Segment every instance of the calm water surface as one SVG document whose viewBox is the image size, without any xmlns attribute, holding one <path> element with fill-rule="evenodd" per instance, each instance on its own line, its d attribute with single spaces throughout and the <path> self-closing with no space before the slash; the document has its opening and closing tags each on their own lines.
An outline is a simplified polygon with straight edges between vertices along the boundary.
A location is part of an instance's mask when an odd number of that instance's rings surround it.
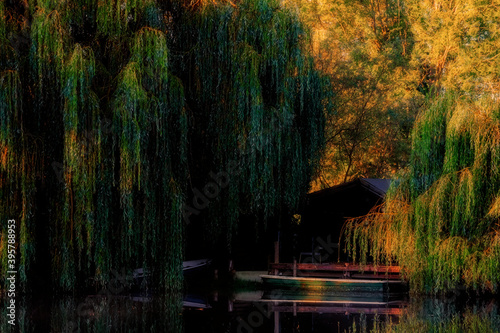
<svg viewBox="0 0 500 333">
<path fill-rule="evenodd" d="M 395 295 L 389 297 L 363 297 L 359 303 L 356 298 L 334 295 L 267 293 L 258 291 L 220 292 L 213 291 L 203 294 L 192 294 L 167 297 L 151 297 L 142 295 L 108 296 L 91 295 L 85 298 L 35 299 L 28 297 L 18 297 L 16 332 L 25 332 L 211 332 L 430 332 L 500 332 L 500 314 L 498 300 L 493 298 L 471 299 L 466 297 L 444 298 L 413 298 Z M 2 305 L 1 332 L 9 332 L 5 307 Z"/>
</svg>

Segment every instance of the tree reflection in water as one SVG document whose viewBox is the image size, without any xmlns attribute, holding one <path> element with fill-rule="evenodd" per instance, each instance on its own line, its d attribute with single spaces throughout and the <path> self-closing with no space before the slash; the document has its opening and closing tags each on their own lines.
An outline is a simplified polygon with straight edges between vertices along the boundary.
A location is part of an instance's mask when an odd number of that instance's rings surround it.
<svg viewBox="0 0 500 333">
<path fill-rule="evenodd" d="M 36 300 L 25 297 L 19 297 L 17 307 L 17 330 L 22 333 L 35 332 L 155 332 L 189 333 L 252 332 L 336 332 L 343 333 L 366 332 L 376 333 L 401 332 L 500 332 L 500 309 L 495 299 L 464 300 L 460 299 L 413 298 L 396 306 L 391 305 L 372 307 L 350 304 L 306 303 L 300 302 L 238 301 L 229 296 L 201 297 L 197 300 L 192 297 L 187 300 L 181 295 L 156 297 L 130 296 L 91 296 L 84 298 L 75 298 L 69 297 L 56 300 Z M 2 307 L 0 321 L 1 332 L 10 326 L 7 322 L 6 307 Z M 257 319 L 257 313 L 263 314 Z"/>
</svg>

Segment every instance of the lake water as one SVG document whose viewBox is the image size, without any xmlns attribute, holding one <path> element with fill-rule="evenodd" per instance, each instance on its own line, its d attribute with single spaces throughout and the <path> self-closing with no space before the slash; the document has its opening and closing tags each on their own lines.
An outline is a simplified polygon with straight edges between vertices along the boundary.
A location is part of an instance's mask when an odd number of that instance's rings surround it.
<svg viewBox="0 0 500 333">
<path fill-rule="evenodd" d="M 261 291 L 249 291 L 223 292 L 211 291 L 203 294 L 192 294 L 167 297 L 150 297 L 141 295 L 113 296 L 92 295 L 84 298 L 37 299 L 19 296 L 17 302 L 17 322 L 16 331 L 25 332 L 208 332 L 375 332 L 500 332 L 500 315 L 498 299 L 490 298 L 470 298 L 464 297 L 442 298 L 414 298 L 402 295 L 381 299 L 375 297 L 371 300 L 360 302 L 350 298 L 340 299 L 334 295 L 286 295 L 274 300 Z M 6 307 L 2 306 L 1 332 L 9 332 L 6 314 Z"/>
</svg>

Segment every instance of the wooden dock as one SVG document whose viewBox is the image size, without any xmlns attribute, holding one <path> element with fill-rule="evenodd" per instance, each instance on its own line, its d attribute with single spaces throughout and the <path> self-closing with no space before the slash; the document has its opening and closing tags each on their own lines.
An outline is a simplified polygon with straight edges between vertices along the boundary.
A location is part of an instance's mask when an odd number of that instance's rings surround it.
<svg viewBox="0 0 500 333">
<path fill-rule="evenodd" d="M 313 294 L 321 293 L 328 294 L 335 294 L 341 298 L 349 296 L 364 297 L 366 293 L 382 293 L 380 294 L 392 293 L 401 291 L 401 282 L 396 280 L 366 279 L 351 279 L 302 277 L 272 275 L 262 275 L 263 286 L 266 290 L 273 289 L 298 291 L 303 290 L 307 291 Z"/>
<path fill-rule="evenodd" d="M 366 293 L 400 293 L 406 291 L 406 284 L 401 280 L 400 267 L 396 266 L 357 265 L 348 263 L 295 263 L 271 263 L 269 269 L 269 274 L 261 276 L 265 289 L 272 289 L 295 290 L 307 290 L 308 292 L 335 293 L 342 293 L 341 297 Z"/>
<path fill-rule="evenodd" d="M 272 263 L 269 270 L 272 275 L 300 277 L 334 278 L 370 279 L 383 280 L 401 280 L 400 270 L 400 266 L 388 266 L 362 265 L 346 263 Z"/>
</svg>

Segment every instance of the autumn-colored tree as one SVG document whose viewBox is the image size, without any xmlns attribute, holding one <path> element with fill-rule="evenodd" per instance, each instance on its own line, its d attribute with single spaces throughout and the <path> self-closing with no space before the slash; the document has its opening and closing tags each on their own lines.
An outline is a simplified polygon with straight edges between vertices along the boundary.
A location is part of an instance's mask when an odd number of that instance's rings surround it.
<svg viewBox="0 0 500 333">
<path fill-rule="evenodd" d="M 351 223 L 348 227 L 347 237 L 352 255 L 361 262 L 369 260 L 392 262 L 397 259 L 413 291 L 435 293 L 447 291 L 463 286 L 478 292 L 499 292 L 500 232 L 498 223 L 500 219 L 500 131 L 499 58 L 500 36 L 499 1 L 409 1 L 408 11 L 415 37 L 415 44 L 412 61 L 421 74 L 420 88 L 430 91 L 428 103 L 418 118 L 413 129 L 412 150 L 409 168 L 388 194 L 383 210 Z"/>
<path fill-rule="evenodd" d="M 500 70 L 499 66 L 500 48 L 500 2 L 496 0 L 480 1 L 474 0 L 441 1 L 417 0 L 407 0 L 407 11 L 410 24 L 416 40 L 412 57 L 412 66 L 421 70 L 421 85 L 427 89 L 433 86 L 437 86 L 463 92 L 469 95 L 481 95 L 489 93 L 498 95 L 500 91 Z"/>
<path fill-rule="evenodd" d="M 328 120 L 326 132 L 327 147 L 322 162 L 322 169 L 314 184 L 313 189 L 329 186 L 360 176 L 367 177 L 390 177 L 407 164 L 409 153 L 409 134 L 416 114 L 422 104 L 423 95 L 418 92 L 418 72 L 410 64 L 411 56 L 415 41 L 409 23 L 404 3 L 400 1 L 304 1 L 298 0 L 293 3 L 299 8 L 304 19 L 313 26 L 317 58 L 317 66 L 330 75 L 332 88 L 337 97 L 336 111 Z"/>
</svg>

